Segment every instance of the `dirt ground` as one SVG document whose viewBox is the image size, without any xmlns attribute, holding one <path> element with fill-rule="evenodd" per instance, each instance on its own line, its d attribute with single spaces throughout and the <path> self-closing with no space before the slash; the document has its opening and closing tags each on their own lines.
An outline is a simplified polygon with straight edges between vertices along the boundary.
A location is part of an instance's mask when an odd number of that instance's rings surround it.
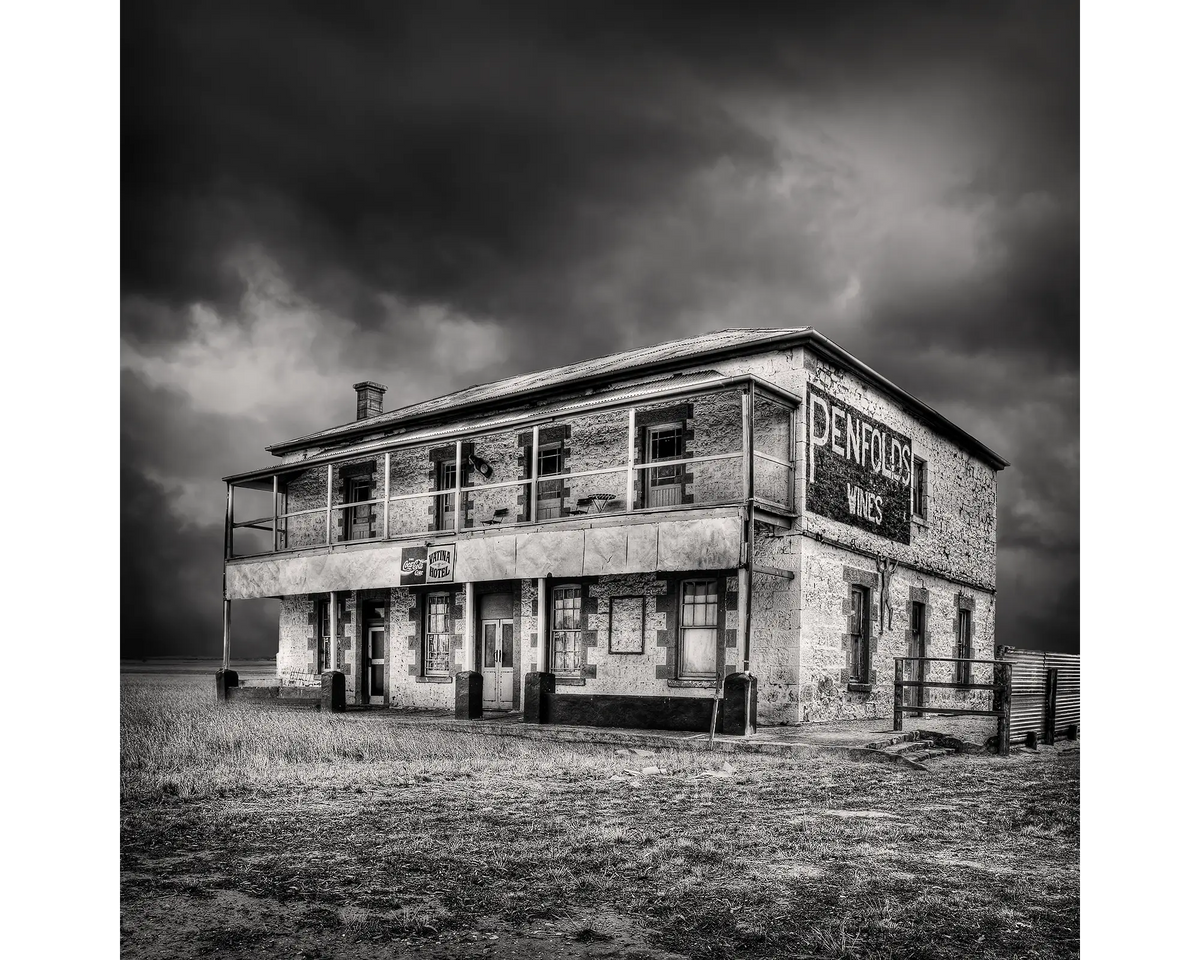
<svg viewBox="0 0 1200 960">
<path fill-rule="evenodd" d="M 926 771 L 840 758 L 717 753 L 550 742 L 421 729 L 382 717 L 219 710 L 210 703 L 208 687 L 131 677 L 122 700 L 121 949 L 128 958 L 605 957 L 774 958 L 778 957 L 1061 958 L 1079 955 L 1079 742 L 1012 754 L 949 756 Z"/>
<path fill-rule="evenodd" d="M 333 957 L 357 960 L 381 958 L 491 958 L 495 960 L 558 960 L 564 958 L 635 958 L 642 960 L 679 960 L 690 955 L 653 948 L 648 941 L 648 932 L 627 916 L 604 912 L 566 922 L 547 919 L 521 924 L 483 921 L 479 928 L 397 937 L 374 935 L 360 928 L 371 923 L 367 912 L 353 907 L 340 909 L 336 916 L 315 916 L 304 907 L 289 908 L 276 901 L 219 890 L 208 900 L 181 893 L 154 903 L 141 902 L 140 908 L 123 923 L 123 956 L 160 959 L 199 956 L 316 958 Z M 153 932 L 148 937 L 126 932 L 127 926 Z"/>
</svg>

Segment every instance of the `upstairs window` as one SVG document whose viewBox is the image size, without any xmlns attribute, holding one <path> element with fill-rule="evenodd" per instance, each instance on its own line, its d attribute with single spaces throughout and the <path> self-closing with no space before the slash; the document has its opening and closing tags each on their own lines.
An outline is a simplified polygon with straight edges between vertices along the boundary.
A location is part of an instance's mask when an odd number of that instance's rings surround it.
<svg viewBox="0 0 1200 960">
<path fill-rule="evenodd" d="M 437 497 L 438 530 L 453 530 L 455 525 L 455 498 L 453 493 L 448 493 Z M 437 464 L 437 489 L 444 491 L 454 491 L 457 481 L 457 465 L 452 461 L 443 461 Z"/>
<path fill-rule="evenodd" d="M 369 539 L 371 535 L 371 515 L 374 505 L 366 502 L 372 500 L 372 478 L 367 476 L 349 478 L 347 481 L 345 499 L 347 503 L 365 505 L 352 507 L 345 511 L 345 538 L 351 540 Z"/>
<path fill-rule="evenodd" d="M 558 518 L 562 515 L 564 482 L 561 476 L 564 465 L 563 450 L 560 444 L 541 448 L 538 452 L 538 472 L 537 519 L 541 520 Z"/>
<path fill-rule="evenodd" d="M 927 519 L 927 462 L 919 457 L 913 456 L 912 490 L 912 513 L 914 517 L 923 520 Z"/>
<path fill-rule="evenodd" d="M 647 428 L 644 440 L 644 460 L 649 463 L 668 462 L 683 459 L 685 451 L 684 425 L 675 423 L 658 425 Z M 683 473 L 685 469 L 681 463 L 671 466 L 653 467 L 644 472 L 648 475 L 646 506 L 653 507 L 677 505 L 682 502 Z"/>
</svg>

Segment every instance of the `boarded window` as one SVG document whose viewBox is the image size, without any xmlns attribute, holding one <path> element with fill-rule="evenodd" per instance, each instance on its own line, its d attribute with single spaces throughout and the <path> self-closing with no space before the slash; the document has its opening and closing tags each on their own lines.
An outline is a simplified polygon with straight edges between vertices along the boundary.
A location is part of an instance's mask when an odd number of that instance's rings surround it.
<svg viewBox="0 0 1200 960">
<path fill-rule="evenodd" d="M 609 652 L 623 654 L 644 654 L 644 622 L 645 600 L 643 596 L 611 597 L 610 609 Z"/>
</svg>

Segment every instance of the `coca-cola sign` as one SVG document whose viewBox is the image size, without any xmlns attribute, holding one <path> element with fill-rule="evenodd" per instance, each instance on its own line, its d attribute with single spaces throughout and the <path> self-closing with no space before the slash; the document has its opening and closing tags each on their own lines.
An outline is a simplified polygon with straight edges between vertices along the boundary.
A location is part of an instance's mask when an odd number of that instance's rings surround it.
<svg viewBox="0 0 1200 960">
<path fill-rule="evenodd" d="M 431 546 L 406 547 L 402 549 L 400 581 L 401 585 L 415 585 L 431 583 L 444 583 L 453 582 L 454 576 L 455 546 Z"/>
</svg>

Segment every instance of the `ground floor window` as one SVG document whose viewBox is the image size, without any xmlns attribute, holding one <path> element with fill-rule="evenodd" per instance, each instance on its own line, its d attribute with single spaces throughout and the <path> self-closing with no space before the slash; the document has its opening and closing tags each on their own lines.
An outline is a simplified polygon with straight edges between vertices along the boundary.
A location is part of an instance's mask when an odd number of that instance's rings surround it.
<svg viewBox="0 0 1200 960">
<path fill-rule="evenodd" d="M 870 589 L 860 585 L 851 585 L 851 606 L 849 630 L 850 655 L 849 672 L 849 681 L 857 683 L 870 683 Z"/>
<path fill-rule="evenodd" d="M 905 677 L 910 680 L 927 681 L 926 664 L 923 658 L 926 656 L 926 637 L 925 632 L 926 606 L 923 602 L 913 601 L 911 605 L 908 657 L 917 659 L 908 661 Z M 906 702 L 911 704 L 924 705 L 924 691 L 919 688 L 906 688 L 905 694 Z"/>
<path fill-rule="evenodd" d="M 449 594 L 443 593 L 428 594 L 425 599 L 424 644 L 424 675 L 429 676 L 450 676 L 450 630 L 449 617 L 450 601 Z"/>
<path fill-rule="evenodd" d="M 577 585 L 554 587 L 552 598 L 552 615 L 551 638 L 552 661 L 551 668 L 554 673 L 571 675 L 579 673 L 581 668 L 581 587 Z"/>
<path fill-rule="evenodd" d="M 316 604 L 318 630 L 317 635 L 318 661 L 318 673 L 333 669 L 332 662 L 332 639 L 333 635 L 331 602 L 328 597 L 317 599 Z"/>
<path fill-rule="evenodd" d="M 961 660 L 969 660 L 972 654 L 971 647 L 972 614 L 969 609 L 959 609 L 958 614 L 956 648 L 955 657 Z M 965 685 L 971 683 L 971 663 L 961 662 L 955 665 L 955 683 Z"/>
<path fill-rule="evenodd" d="M 681 585 L 679 652 L 679 677 L 684 678 L 711 678 L 717 675 L 718 612 L 717 582 L 713 580 L 688 580 Z"/>
</svg>

